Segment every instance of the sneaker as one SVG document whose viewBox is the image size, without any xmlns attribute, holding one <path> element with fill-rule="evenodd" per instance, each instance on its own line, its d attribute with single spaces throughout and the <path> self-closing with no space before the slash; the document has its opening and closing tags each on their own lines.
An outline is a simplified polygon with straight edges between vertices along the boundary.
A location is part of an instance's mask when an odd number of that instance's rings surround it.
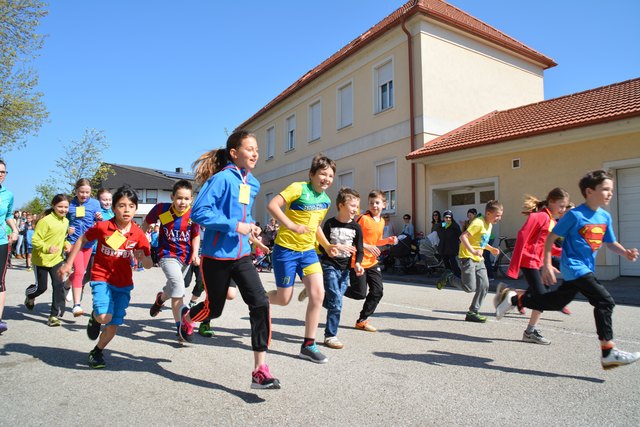
<svg viewBox="0 0 640 427">
<path fill-rule="evenodd" d="M 95 320 L 94 315 L 92 311 L 89 321 L 87 325 L 87 335 L 90 340 L 96 340 L 98 337 L 100 333 L 101 324 Z"/>
<path fill-rule="evenodd" d="M 8 326 L 7 326 L 6 322 L 0 320 L 0 334 L 8 330 Z"/>
<path fill-rule="evenodd" d="M 437 281 L 436 284 L 437 289 L 439 290 L 443 289 L 446 285 L 449 279 L 453 274 L 450 270 L 446 270 L 445 271 L 440 277 Z"/>
<path fill-rule="evenodd" d="M 300 352 L 299 357 L 319 364 L 323 364 L 328 362 L 328 358 L 318 350 L 317 345 L 314 343 L 313 345 L 302 347 Z"/>
<path fill-rule="evenodd" d="M 65 300 L 68 302 L 72 302 L 72 295 L 71 288 L 66 288 L 65 286 Z"/>
<path fill-rule="evenodd" d="M 500 301 L 500 294 L 501 296 L 503 290 L 506 288 L 506 284 L 502 282 L 501 282 L 497 285 L 493 301 L 494 308 L 498 308 L 497 307 Z"/>
<path fill-rule="evenodd" d="M 197 301 L 191 301 L 188 303 L 188 307 L 190 308 L 194 307 L 197 303 Z"/>
<path fill-rule="evenodd" d="M 615 368 L 621 366 L 633 363 L 640 359 L 640 352 L 636 352 L 632 353 L 623 351 L 613 347 L 610 353 L 607 357 L 602 357 L 601 361 L 603 369 L 607 370 Z"/>
<path fill-rule="evenodd" d="M 303 288 L 303 289 L 300 293 L 298 297 L 298 301 L 303 302 L 308 296 L 306 288 Z"/>
<path fill-rule="evenodd" d="M 88 358 L 88 362 L 91 367 L 95 369 L 101 369 L 105 367 L 106 365 L 104 359 L 102 350 L 98 350 L 94 349 L 94 350 L 90 351 Z"/>
<path fill-rule="evenodd" d="M 209 323 L 202 322 L 204 323 L 201 323 L 198 329 L 198 334 L 204 337 L 212 337 L 214 336 L 214 332 L 211 327 Z"/>
<path fill-rule="evenodd" d="M 149 313 L 151 317 L 156 317 L 162 309 L 162 307 L 164 303 L 161 298 L 162 296 L 162 292 L 158 292 L 156 296 L 156 298 L 154 302 L 150 308 Z"/>
<path fill-rule="evenodd" d="M 344 345 L 336 336 L 331 336 L 333 337 L 326 337 L 324 340 L 324 345 L 330 348 L 335 349 L 341 349 L 345 346 Z"/>
<path fill-rule="evenodd" d="M 54 327 L 61 326 L 61 322 L 57 317 L 53 316 L 49 316 L 48 318 L 47 325 L 51 327 Z"/>
<path fill-rule="evenodd" d="M 534 329 L 532 333 L 528 333 L 525 331 L 523 332 L 522 341 L 525 342 L 533 343 L 537 344 L 546 345 L 552 344 L 550 340 L 542 336 L 537 329 Z"/>
<path fill-rule="evenodd" d="M 25 307 L 30 311 L 31 311 L 34 309 L 35 303 L 35 299 L 27 297 L 26 296 L 24 303 Z"/>
<path fill-rule="evenodd" d="M 517 309 L 518 313 L 522 315 L 526 315 L 526 309 L 525 307 L 521 307 Z"/>
<path fill-rule="evenodd" d="M 279 389 L 281 388 L 279 380 L 275 378 L 271 375 L 268 366 L 265 364 L 263 364 L 258 367 L 258 369 L 252 372 L 252 380 L 251 389 Z"/>
<path fill-rule="evenodd" d="M 496 319 L 501 320 L 507 312 L 512 311 L 515 307 L 510 300 L 517 295 L 515 291 L 510 290 L 509 288 L 505 288 L 501 294 L 501 299 L 499 303 L 496 308 Z"/>
<path fill-rule="evenodd" d="M 368 320 L 364 320 L 362 321 L 356 322 L 355 327 L 356 329 L 365 331 L 370 332 L 376 332 L 377 330 L 376 328 L 368 323 Z"/>
<path fill-rule="evenodd" d="M 75 317 L 79 317 L 83 315 L 85 313 L 80 305 L 81 304 L 77 304 L 73 306 L 72 312 L 74 316 Z"/>
<path fill-rule="evenodd" d="M 480 315 L 476 312 L 468 311 L 466 314 L 465 321 L 479 323 L 485 323 L 487 319 L 485 316 Z"/>
<path fill-rule="evenodd" d="M 181 339 L 187 342 L 192 342 L 193 338 L 192 339 L 193 331 L 193 323 L 186 321 L 186 317 L 189 312 L 189 308 L 187 306 L 183 306 L 181 310 L 180 321 L 179 330 L 178 328 L 179 335 Z"/>
<path fill-rule="evenodd" d="M 569 306 L 566 306 L 562 308 L 561 312 L 566 315 L 570 315 L 569 316 L 573 313 L 572 312 L 568 307 Z"/>
<path fill-rule="evenodd" d="M 30 266 L 28 267 L 27 268 L 28 273 L 29 272 L 33 271 L 31 266 Z"/>
</svg>

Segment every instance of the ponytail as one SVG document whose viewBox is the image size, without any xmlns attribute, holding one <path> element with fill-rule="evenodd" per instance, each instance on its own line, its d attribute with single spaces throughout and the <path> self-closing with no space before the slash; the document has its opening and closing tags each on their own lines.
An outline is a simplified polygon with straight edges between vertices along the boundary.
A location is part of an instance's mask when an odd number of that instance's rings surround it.
<svg viewBox="0 0 640 427">
<path fill-rule="evenodd" d="M 569 199 L 569 193 L 560 187 L 556 187 L 549 192 L 545 200 L 543 201 L 538 200 L 535 196 L 529 195 L 525 196 L 522 213 L 526 215 L 531 213 L 538 212 L 544 208 L 548 206 L 549 202 L 564 199 Z"/>
<path fill-rule="evenodd" d="M 220 149 L 215 149 L 201 155 L 192 165 L 192 169 L 194 172 L 194 179 L 197 184 L 202 184 L 215 174 L 225 167 L 229 160 L 229 157 L 225 148 L 218 148 Z"/>
</svg>

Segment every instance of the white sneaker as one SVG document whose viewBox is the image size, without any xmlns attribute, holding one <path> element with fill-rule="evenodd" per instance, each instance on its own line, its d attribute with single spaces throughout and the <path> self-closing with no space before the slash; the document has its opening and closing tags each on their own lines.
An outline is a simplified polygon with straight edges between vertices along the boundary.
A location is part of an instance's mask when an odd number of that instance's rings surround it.
<svg viewBox="0 0 640 427">
<path fill-rule="evenodd" d="M 500 297 L 503 290 L 507 287 L 505 283 L 501 282 L 497 285 L 493 301 L 494 308 L 498 308 L 497 307 L 500 301 Z"/>
<path fill-rule="evenodd" d="M 65 300 L 68 302 L 72 302 L 72 292 L 71 288 L 65 288 Z"/>
<path fill-rule="evenodd" d="M 640 352 L 631 353 L 620 350 L 614 347 L 610 353 L 607 357 L 602 357 L 601 361 L 603 369 L 607 370 L 615 368 L 621 366 L 630 364 L 635 362 L 640 359 Z"/>
<path fill-rule="evenodd" d="M 84 312 L 81 306 L 78 304 L 79 305 L 75 305 L 72 310 L 72 314 L 76 317 L 82 316 L 84 313 Z"/>
<path fill-rule="evenodd" d="M 331 336 L 333 337 L 326 337 L 324 340 L 324 345 L 330 348 L 335 349 L 341 349 L 345 346 L 344 345 L 336 336 Z"/>
<path fill-rule="evenodd" d="M 511 302 L 512 298 L 518 294 L 514 291 L 510 290 L 506 287 L 502 292 L 500 297 L 501 299 L 499 303 L 496 308 L 496 320 L 501 320 L 506 313 L 514 309 L 515 307 Z"/>
</svg>

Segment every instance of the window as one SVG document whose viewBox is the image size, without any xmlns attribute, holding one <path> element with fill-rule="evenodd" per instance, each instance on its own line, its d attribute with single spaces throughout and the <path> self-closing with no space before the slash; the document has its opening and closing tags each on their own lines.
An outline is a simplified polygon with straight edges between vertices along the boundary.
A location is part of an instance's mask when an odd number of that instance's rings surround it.
<svg viewBox="0 0 640 427">
<path fill-rule="evenodd" d="M 472 205 L 476 203 L 475 198 L 475 192 L 466 192 L 468 193 L 451 194 L 451 205 L 454 206 Z"/>
<path fill-rule="evenodd" d="M 394 160 L 390 162 L 382 163 L 376 165 L 376 186 L 385 194 L 387 205 L 384 211 L 385 213 L 390 212 L 395 212 L 396 208 L 396 195 L 397 183 L 396 164 Z"/>
<path fill-rule="evenodd" d="M 492 200 L 495 200 L 495 191 L 493 190 L 488 190 L 486 191 L 480 191 L 479 194 L 480 203 L 485 204 Z"/>
<path fill-rule="evenodd" d="M 319 100 L 309 106 L 309 142 L 311 142 L 320 139 L 321 135 L 321 104 Z"/>
<path fill-rule="evenodd" d="M 346 187 L 351 188 L 355 187 L 354 186 L 354 175 L 353 171 L 349 171 L 347 172 L 339 173 L 337 178 L 338 188 Z"/>
<path fill-rule="evenodd" d="M 285 146 L 285 151 L 290 151 L 295 149 L 296 135 L 296 118 L 294 114 L 286 119 L 286 123 Z"/>
<path fill-rule="evenodd" d="M 394 107 L 393 72 L 393 61 L 390 61 L 378 67 L 374 70 L 376 86 L 376 91 L 375 102 L 376 100 L 375 112 L 378 113 Z"/>
<path fill-rule="evenodd" d="M 138 197 L 140 203 L 145 203 L 144 200 L 144 190 L 142 189 L 136 189 L 135 191 Z"/>
<path fill-rule="evenodd" d="M 353 86 L 351 82 L 338 89 L 337 102 L 337 128 L 340 129 L 352 125 L 353 121 Z"/>
<path fill-rule="evenodd" d="M 157 190 L 152 190 L 148 189 L 146 192 L 146 203 L 155 204 L 157 203 Z"/>
<path fill-rule="evenodd" d="M 274 158 L 275 152 L 275 126 L 271 126 L 273 127 L 268 128 L 266 132 L 266 151 L 267 159 L 271 159 Z"/>
</svg>

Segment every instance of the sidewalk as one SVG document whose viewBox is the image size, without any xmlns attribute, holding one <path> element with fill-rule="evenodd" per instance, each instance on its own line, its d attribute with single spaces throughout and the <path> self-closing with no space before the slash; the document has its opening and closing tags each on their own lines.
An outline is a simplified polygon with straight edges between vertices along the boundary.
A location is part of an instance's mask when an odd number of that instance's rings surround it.
<svg viewBox="0 0 640 427">
<path fill-rule="evenodd" d="M 621 277 L 608 281 L 601 281 L 613 297 L 617 305 L 621 305 L 640 306 L 640 278 L 636 277 Z M 435 287 L 435 283 L 439 276 L 429 276 L 425 274 L 407 274 L 403 275 L 384 272 L 383 275 L 385 283 L 390 282 L 429 286 Z M 491 281 L 490 286 L 490 291 L 493 292 L 500 281 L 504 282 L 510 287 L 521 289 L 526 289 L 528 286 L 524 279 L 513 280 L 504 278 L 499 275 L 496 279 Z M 579 293 L 575 300 L 587 301 L 580 293 Z"/>
</svg>

